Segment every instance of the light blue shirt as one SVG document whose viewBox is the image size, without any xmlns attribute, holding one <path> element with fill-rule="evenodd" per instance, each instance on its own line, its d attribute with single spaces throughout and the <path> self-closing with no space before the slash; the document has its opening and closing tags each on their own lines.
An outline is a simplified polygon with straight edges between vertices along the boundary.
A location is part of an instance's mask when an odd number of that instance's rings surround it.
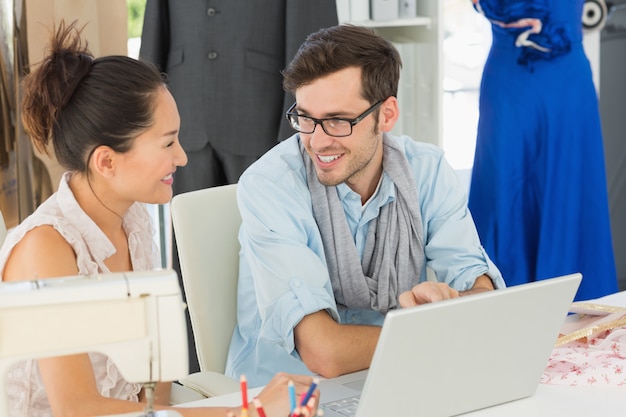
<svg viewBox="0 0 626 417">
<path fill-rule="evenodd" d="M 238 323 L 232 338 L 225 373 L 236 379 L 245 374 L 250 386 L 265 385 L 277 371 L 304 374 L 311 374 L 299 357 L 294 345 L 294 328 L 304 316 L 325 309 L 340 323 L 382 325 L 384 316 L 375 311 L 350 309 L 338 311 L 334 298 L 320 234 L 312 212 L 312 204 L 299 145 L 299 136 L 295 135 L 276 146 L 246 170 L 239 180 L 237 195 L 242 221 L 239 237 L 241 245 L 238 296 Z M 405 136 L 395 138 L 403 148 L 416 181 L 424 232 L 426 266 L 435 272 L 437 279 L 460 291 L 470 289 L 479 275 L 488 274 L 498 289 L 505 286 L 501 274 L 482 248 L 471 216 L 467 207 L 467 194 L 454 171 L 445 160 L 442 150 L 433 145 L 417 142 Z M 377 192 L 363 208 L 359 195 L 343 183 L 336 187 L 359 253 L 362 257 L 368 225 L 378 214 L 381 207 L 395 199 L 395 186 L 384 173 Z M 427 280 L 426 267 L 422 272 L 421 281 Z"/>
</svg>

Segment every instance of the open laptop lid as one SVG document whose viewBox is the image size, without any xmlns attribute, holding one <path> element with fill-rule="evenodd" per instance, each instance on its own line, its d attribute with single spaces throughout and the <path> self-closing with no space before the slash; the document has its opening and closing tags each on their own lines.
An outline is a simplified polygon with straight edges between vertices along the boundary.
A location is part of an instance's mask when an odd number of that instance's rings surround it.
<svg viewBox="0 0 626 417">
<path fill-rule="evenodd" d="M 415 415 L 433 417 L 451 416 L 530 396 L 535 392 L 560 329 L 566 317 L 581 279 L 580 273 L 420 306 L 392 311 L 387 314 L 360 400 L 357 417 L 373 417 L 403 415 Z M 322 403 L 326 393 L 322 389 Z"/>
</svg>

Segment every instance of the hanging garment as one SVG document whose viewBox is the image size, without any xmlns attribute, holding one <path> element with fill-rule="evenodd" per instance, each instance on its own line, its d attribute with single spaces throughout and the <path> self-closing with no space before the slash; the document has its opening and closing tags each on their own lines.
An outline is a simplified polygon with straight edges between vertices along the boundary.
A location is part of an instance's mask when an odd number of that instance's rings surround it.
<svg viewBox="0 0 626 417">
<path fill-rule="evenodd" d="M 580 300 L 599 297 L 617 291 L 617 283 L 610 227 L 602 136 L 597 98 L 590 65 L 583 48 L 581 16 L 584 0 L 505 1 L 501 0 L 474 0 L 474 7 L 492 22 L 493 42 L 484 68 L 479 98 L 479 118 L 475 157 L 470 189 L 469 205 L 484 247 L 501 271 L 508 286 L 581 271 L 584 277 L 575 299 Z"/>
</svg>

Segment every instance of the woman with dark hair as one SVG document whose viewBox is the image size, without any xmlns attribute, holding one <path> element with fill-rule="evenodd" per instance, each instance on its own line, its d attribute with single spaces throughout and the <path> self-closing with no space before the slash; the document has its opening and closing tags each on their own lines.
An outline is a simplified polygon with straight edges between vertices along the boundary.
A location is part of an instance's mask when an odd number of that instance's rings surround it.
<svg viewBox="0 0 626 417">
<path fill-rule="evenodd" d="M 162 76 L 153 65 L 123 56 L 110 56 L 94 59 L 80 38 L 81 30 L 73 23 L 67 26 L 62 22 L 53 33 L 49 49 L 43 61 L 24 81 L 23 122 L 36 147 L 45 151 L 50 143 L 59 162 L 66 170 L 57 191 L 8 235 L 0 253 L 0 272 L 4 282 L 76 275 L 153 269 L 159 266 L 158 252 L 153 241 L 153 226 L 143 203 L 164 204 L 171 200 L 173 176 L 177 168 L 187 163 L 187 158 L 178 140 L 180 120 L 175 101 L 166 87 Z M 144 410 L 142 386 L 125 381 L 111 360 L 98 352 L 19 362 L 9 372 L 7 382 L 11 416 L 88 416 L 117 414 Z M 275 377 L 260 395 L 269 415 L 287 415 L 289 411 L 288 380 L 295 381 L 299 390 L 304 392 L 312 378 L 280 374 Z M 215 408 L 179 409 L 181 415 L 226 415 L 226 409 Z M 156 401 L 162 408 L 169 403 L 170 384 L 157 386 Z"/>
</svg>

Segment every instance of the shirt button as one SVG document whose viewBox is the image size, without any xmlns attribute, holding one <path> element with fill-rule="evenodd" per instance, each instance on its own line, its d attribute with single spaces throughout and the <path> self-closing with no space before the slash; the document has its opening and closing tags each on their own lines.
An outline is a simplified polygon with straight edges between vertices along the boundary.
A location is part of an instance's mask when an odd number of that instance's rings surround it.
<svg viewBox="0 0 626 417">
<path fill-rule="evenodd" d="M 215 51 L 212 51 L 208 53 L 208 58 L 209 60 L 213 60 L 217 59 L 218 55 L 219 54 Z"/>
<path fill-rule="evenodd" d="M 212 8 L 209 8 L 207 11 L 207 15 L 210 17 L 214 16 L 217 12 L 216 9 Z"/>
</svg>

